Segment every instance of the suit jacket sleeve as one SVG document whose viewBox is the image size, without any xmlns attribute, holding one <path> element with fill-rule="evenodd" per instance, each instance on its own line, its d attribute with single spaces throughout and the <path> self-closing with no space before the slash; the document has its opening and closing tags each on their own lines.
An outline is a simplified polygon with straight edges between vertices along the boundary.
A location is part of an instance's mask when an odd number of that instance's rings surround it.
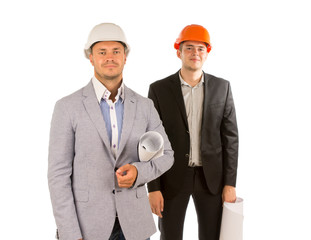
<svg viewBox="0 0 311 240">
<path fill-rule="evenodd" d="M 173 151 L 171 145 L 165 132 L 164 128 L 157 112 L 151 100 L 147 98 L 149 114 L 148 125 L 146 132 L 150 131 L 154 131 L 159 132 L 162 136 L 164 140 L 164 152 L 163 156 L 151 160 L 147 162 L 136 162 L 132 164 L 138 169 L 138 175 L 136 181 L 133 187 L 138 187 L 157 178 L 169 169 L 170 169 L 173 164 L 174 160 L 173 155 Z"/>
<path fill-rule="evenodd" d="M 156 191 L 160 191 L 161 189 L 160 177 L 148 183 L 148 191 L 151 192 Z M 151 85 L 149 89 L 148 97 L 152 100 L 156 109 L 160 115 L 161 118 L 161 115 L 159 111 L 159 108 L 157 100 L 156 95 L 153 90 L 152 85 Z"/>
<path fill-rule="evenodd" d="M 223 118 L 220 128 L 221 128 L 221 135 L 223 147 L 224 172 L 224 185 L 236 186 L 237 169 L 238 157 L 238 131 L 236 117 L 236 113 L 233 99 L 230 84 L 229 84 Z"/>
<path fill-rule="evenodd" d="M 66 110 L 64 102 L 61 100 L 56 103 L 51 124 L 48 163 L 48 181 L 54 216 L 59 233 L 60 239 L 70 239 L 74 240 L 82 238 L 75 207 L 71 181 L 73 158 L 74 160 L 74 150 L 75 138 L 74 131 L 70 117 Z"/>
</svg>

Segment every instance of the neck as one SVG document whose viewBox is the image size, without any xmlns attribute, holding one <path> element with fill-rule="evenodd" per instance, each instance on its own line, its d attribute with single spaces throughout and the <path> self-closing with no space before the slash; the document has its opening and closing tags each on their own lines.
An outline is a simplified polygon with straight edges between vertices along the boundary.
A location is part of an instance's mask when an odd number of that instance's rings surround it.
<svg viewBox="0 0 311 240">
<path fill-rule="evenodd" d="M 103 78 L 96 76 L 96 77 L 111 93 L 110 97 L 108 98 L 114 102 L 115 100 L 115 98 L 122 83 L 122 76 L 121 74 L 118 78 L 110 79 Z"/>
<path fill-rule="evenodd" d="M 197 85 L 200 81 L 202 76 L 202 69 L 201 69 L 194 71 L 190 71 L 184 68 L 181 68 L 181 72 L 180 73 L 184 81 L 188 83 L 192 87 Z"/>
</svg>

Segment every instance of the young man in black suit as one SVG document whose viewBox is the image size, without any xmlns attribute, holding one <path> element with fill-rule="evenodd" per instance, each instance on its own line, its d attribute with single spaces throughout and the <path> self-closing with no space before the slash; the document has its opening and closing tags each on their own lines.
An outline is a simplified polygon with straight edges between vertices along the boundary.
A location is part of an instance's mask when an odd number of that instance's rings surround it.
<svg viewBox="0 0 311 240">
<path fill-rule="evenodd" d="M 238 133 L 234 103 L 229 82 L 225 80 L 203 72 L 202 67 L 211 49 L 210 38 L 208 31 L 200 25 L 188 25 L 182 31 L 174 46 L 177 51 L 177 56 L 182 60 L 182 67 L 178 72 L 164 79 L 157 81 L 150 85 L 149 96 L 153 101 L 162 121 L 174 151 L 175 162 L 172 168 L 162 176 L 148 184 L 149 200 L 153 213 L 159 216 L 159 227 L 161 234 L 161 240 L 182 240 L 185 215 L 190 195 L 193 199 L 197 215 L 199 230 L 199 240 L 218 240 L 219 236 L 223 201 L 233 202 L 237 199 L 235 189 L 237 172 L 238 152 Z"/>
</svg>

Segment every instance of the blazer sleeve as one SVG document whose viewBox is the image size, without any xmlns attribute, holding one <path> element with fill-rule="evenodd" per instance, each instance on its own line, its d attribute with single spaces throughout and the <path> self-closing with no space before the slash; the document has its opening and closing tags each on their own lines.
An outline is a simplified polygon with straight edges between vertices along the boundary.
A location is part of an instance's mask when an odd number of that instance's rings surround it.
<svg viewBox="0 0 311 240">
<path fill-rule="evenodd" d="M 161 190 L 161 185 L 160 178 L 156 178 L 156 179 L 152 181 L 147 184 L 148 188 L 148 192 L 159 191 Z M 159 109 L 158 103 L 155 92 L 154 91 L 152 86 L 151 84 L 149 90 L 148 94 L 148 98 L 150 98 L 153 102 L 156 109 L 159 114 L 160 114 Z"/>
<path fill-rule="evenodd" d="M 171 145 L 165 132 L 164 128 L 157 112 L 151 100 L 147 99 L 148 104 L 147 109 L 150 111 L 149 114 L 148 124 L 146 132 L 151 131 L 155 131 L 161 134 L 163 138 L 164 142 L 164 152 L 163 156 L 151 160 L 147 162 L 136 162 L 132 164 L 138 169 L 138 175 L 135 183 L 133 187 L 138 187 L 155 179 L 162 175 L 165 172 L 170 169 L 173 164 L 174 160 L 173 155 L 173 151 Z"/>
<path fill-rule="evenodd" d="M 236 186 L 237 171 L 238 159 L 238 131 L 236 117 L 236 113 L 233 99 L 231 90 L 230 83 L 229 83 L 223 117 L 220 128 L 223 147 L 223 156 L 224 170 L 223 168 L 224 174 L 224 185 Z"/>
<path fill-rule="evenodd" d="M 75 206 L 71 182 L 72 168 L 74 156 L 74 151 L 75 137 L 70 116 L 66 110 L 64 102 L 61 100 L 56 103 L 51 123 L 48 163 L 48 182 L 53 210 L 54 215 L 60 239 L 81 239 L 82 237 L 75 208 Z"/>
</svg>

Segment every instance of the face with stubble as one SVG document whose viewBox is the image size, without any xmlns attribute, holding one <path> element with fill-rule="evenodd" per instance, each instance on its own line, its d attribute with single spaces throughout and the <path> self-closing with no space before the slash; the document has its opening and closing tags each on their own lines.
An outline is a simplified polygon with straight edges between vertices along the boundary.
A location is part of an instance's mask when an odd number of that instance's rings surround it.
<svg viewBox="0 0 311 240">
<path fill-rule="evenodd" d="M 124 46 L 120 42 L 110 41 L 101 41 L 103 42 L 98 42 L 93 45 L 91 53 L 89 57 L 90 61 L 94 68 L 95 77 L 102 82 L 109 81 L 118 81 L 122 80 L 122 74 L 124 66 L 126 62 L 126 58 Z"/>
</svg>

